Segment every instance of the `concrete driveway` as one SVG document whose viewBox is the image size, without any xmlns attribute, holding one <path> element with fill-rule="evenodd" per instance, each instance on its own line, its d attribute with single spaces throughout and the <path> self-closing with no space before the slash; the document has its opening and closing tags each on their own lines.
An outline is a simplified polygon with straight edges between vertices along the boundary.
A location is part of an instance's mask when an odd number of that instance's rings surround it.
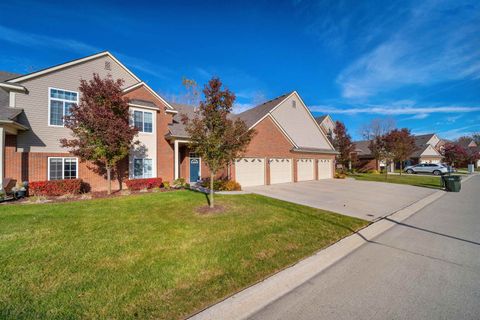
<svg viewBox="0 0 480 320">
<path fill-rule="evenodd" d="M 331 211 L 371 221 L 399 210 L 437 191 L 433 189 L 396 184 L 365 181 L 359 181 L 352 179 L 329 179 L 327 180 L 311 181 L 292 183 L 277 184 L 268 186 L 248 187 L 244 190 L 270 197 L 291 202 Z"/>
</svg>

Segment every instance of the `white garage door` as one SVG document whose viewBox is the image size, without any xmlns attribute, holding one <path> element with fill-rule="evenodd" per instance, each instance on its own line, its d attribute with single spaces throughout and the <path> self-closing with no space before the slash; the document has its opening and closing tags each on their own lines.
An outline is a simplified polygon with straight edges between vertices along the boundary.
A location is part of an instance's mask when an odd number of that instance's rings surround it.
<svg viewBox="0 0 480 320">
<path fill-rule="evenodd" d="M 319 159 L 318 162 L 318 179 L 329 179 L 333 177 L 332 170 L 332 160 L 330 159 Z"/>
<path fill-rule="evenodd" d="M 235 160 L 235 171 L 236 181 L 243 187 L 262 185 L 266 184 L 265 183 L 265 159 L 261 158 L 240 158 Z"/>
<path fill-rule="evenodd" d="M 299 159 L 297 162 L 297 181 L 301 181 L 314 180 L 314 160 L 312 159 Z"/>
<path fill-rule="evenodd" d="M 269 159 L 270 169 L 270 184 L 284 183 L 288 182 L 292 182 L 292 159 Z"/>
</svg>

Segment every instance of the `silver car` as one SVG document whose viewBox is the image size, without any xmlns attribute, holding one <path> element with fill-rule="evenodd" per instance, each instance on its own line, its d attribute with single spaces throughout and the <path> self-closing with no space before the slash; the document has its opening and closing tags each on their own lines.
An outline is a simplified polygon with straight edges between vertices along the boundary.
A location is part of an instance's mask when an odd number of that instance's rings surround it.
<svg viewBox="0 0 480 320">
<path fill-rule="evenodd" d="M 409 166 L 404 169 L 405 172 L 410 174 L 417 173 L 430 173 L 436 175 L 440 175 L 445 174 L 449 172 L 449 169 L 445 166 L 441 164 L 429 163 L 421 163 L 423 164 L 412 165 L 414 166 Z"/>
</svg>

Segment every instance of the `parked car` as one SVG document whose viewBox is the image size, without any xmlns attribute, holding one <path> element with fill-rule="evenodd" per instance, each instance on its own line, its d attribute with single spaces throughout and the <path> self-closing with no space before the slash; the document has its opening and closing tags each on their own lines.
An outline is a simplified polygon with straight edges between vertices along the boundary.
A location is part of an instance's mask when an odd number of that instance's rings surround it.
<svg viewBox="0 0 480 320">
<path fill-rule="evenodd" d="M 440 175 L 448 173 L 449 171 L 448 167 L 445 166 L 441 164 L 429 163 L 421 163 L 423 164 L 412 165 L 414 166 L 409 166 L 404 169 L 405 172 L 410 174 L 417 173 L 430 173 L 436 175 Z"/>
</svg>

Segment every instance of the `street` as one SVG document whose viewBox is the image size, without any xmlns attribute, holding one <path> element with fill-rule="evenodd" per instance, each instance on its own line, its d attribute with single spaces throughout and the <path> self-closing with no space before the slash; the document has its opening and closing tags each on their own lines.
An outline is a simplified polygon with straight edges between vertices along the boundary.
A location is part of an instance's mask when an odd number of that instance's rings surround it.
<svg viewBox="0 0 480 320">
<path fill-rule="evenodd" d="M 480 319 L 480 176 L 476 176 L 463 184 L 461 193 L 449 193 L 406 220 L 376 238 L 302 285 L 258 312 L 249 319 Z"/>
</svg>

